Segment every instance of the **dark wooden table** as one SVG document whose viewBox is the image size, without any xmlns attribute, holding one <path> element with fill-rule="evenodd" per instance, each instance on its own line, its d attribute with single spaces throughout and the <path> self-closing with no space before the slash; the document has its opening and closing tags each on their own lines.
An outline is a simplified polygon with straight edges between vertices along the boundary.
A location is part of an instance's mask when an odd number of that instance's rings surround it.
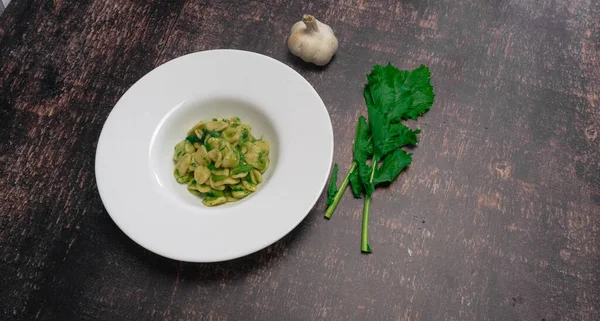
<svg viewBox="0 0 600 321">
<path fill-rule="evenodd" d="M 13 0 L 0 19 L 0 320 L 600 320 L 600 2 L 587 0 L 527 1 L 430 0 L 378 1 L 254 1 Z M 331 115 L 335 134 L 335 159 L 345 170 L 350 163 L 355 120 L 365 109 L 361 91 L 372 64 L 391 62 L 402 68 L 413 68 L 422 63 L 431 67 L 437 97 L 434 107 L 418 124 L 424 130 L 411 167 L 389 188 L 376 191 L 371 216 L 371 255 L 361 255 L 359 245 L 362 202 L 346 193 L 332 221 L 323 220 L 323 198 L 300 226 L 277 243 L 248 257 L 217 264 L 189 264 L 162 258 L 138 246 L 119 230 L 103 208 L 94 179 L 94 154 L 102 125 L 117 100 L 135 81 L 160 64 L 186 53 L 217 48 L 235 48 L 258 52 L 280 60 L 305 76 L 321 95 Z M 290 26 L 307 12 L 332 25 L 340 42 L 340 51 L 330 65 L 322 69 L 305 64 L 287 52 L 286 39 Z"/>
</svg>

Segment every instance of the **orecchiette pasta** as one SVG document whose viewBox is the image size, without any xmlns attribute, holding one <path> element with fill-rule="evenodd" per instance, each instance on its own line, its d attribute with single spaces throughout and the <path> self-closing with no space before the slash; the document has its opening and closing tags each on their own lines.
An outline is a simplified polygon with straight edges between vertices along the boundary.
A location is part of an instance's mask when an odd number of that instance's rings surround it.
<svg viewBox="0 0 600 321">
<path fill-rule="evenodd" d="M 268 169 L 270 162 L 269 156 L 270 146 L 268 142 L 262 139 L 257 139 L 252 135 L 250 126 L 242 123 L 238 117 L 233 117 L 229 119 L 215 118 L 209 121 L 202 121 L 193 126 L 187 133 L 187 137 L 175 146 L 173 158 L 175 162 L 174 176 L 177 182 L 187 185 L 188 191 L 195 195 L 204 196 L 203 204 L 207 206 L 215 206 L 229 202 L 233 202 L 243 198 L 256 191 L 258 186 L 263 180 L 263 174 Z"/>
</svg>

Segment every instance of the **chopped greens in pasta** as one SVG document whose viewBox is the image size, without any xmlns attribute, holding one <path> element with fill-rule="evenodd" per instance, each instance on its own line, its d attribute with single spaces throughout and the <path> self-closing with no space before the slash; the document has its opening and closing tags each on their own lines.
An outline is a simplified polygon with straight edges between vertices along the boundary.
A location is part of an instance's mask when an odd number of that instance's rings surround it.
<svg viewBox="0 0 600 321">
<path fill-rule="evenodd" d="M 270 147 L 269 143 L 261 138 L 257 139 L 252 135 L 250 126 L 242 123 L 238 117 L 233 117 L 229 119 L 217 118 L 207 121 L 202 121 L 193 126 L 187 133 L 187 137 L 175 146 L 173 158 L 175 162 L 174 176 L 177 182 L 186 184 L 189 192 L 198 196 L 204 196 L 203 204 L 207 206 L 215 206 L 241 199 L 256 191 L 258 186 L 263 180 L 262 174 L 268 169 L 270 161 L 269 156 Z"/>
</svg>

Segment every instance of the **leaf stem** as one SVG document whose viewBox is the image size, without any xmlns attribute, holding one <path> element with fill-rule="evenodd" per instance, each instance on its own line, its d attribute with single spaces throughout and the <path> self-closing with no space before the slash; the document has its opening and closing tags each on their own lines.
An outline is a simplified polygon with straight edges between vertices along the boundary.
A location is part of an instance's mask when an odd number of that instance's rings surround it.
<svg viewBox="0 0 600 321">
<path fill-rule="evenodd" d="M 361 234 L 361 251 L 364 253 L 371 253 L 371 249 L 368 243 L 368 228 L 370 208 L 371 199 L 371 195 L 366 194 L 363 211 L 362 227 Z M 370 178 L 370 185 L 373 181 L 375 170 L 378 164 L 379 158 L 375 156 L 372 160 L 372 164 Z"/>
<path fill-rule="evenodd" d="M 324 217 L 329 220 L 332 216 L 349 182 L 349 178 L 351 174 L 355 171 L 357 167 L 357 163 L 353 161 L 351 168 L 350 168 L 334 198 L 334 200 L 332 204 L 327 208 Z"/>
<path fill-rule="evenodd" d="M 372 251 L 371 250 L 368 244 L 368 225 L 370 206 L 371 200 L 371 196 L 369 195 L 370 196 L 366 196 L 364 203 L 362 223 L 361 238 L 361 252 L 365 253 L 369 253 Z"/>
</svg>

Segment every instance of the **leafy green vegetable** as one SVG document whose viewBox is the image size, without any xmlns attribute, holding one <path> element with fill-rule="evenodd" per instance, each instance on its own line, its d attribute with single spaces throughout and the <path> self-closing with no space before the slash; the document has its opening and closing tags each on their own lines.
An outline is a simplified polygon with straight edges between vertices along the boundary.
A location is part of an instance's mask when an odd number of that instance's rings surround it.
<svg viewBox="0 0 600 321">
<path fill-rule="evenodd" d="M 230 176 L 226 175 L 212 175 L 212 180 L 215 182 L 224 180 L 228 178 Z"/>
<path fill-rule="evenodd" d="M 248 172 L 252 170 L 253 168 L 254 167 L 248 164 L 243 164 L 241 165 L 240 165 L 231 171 L 231 174 L 234 175 L 241 173 Z"/>
<path fill-rule="evenodd" d="M 208 132 L 208 134 L 209 137 L 218 138 L 222 138 L 222 134 L 219 132 L 215 131 L 212 131 Z"/>
<path fill-rule="evenodd" d="M 353 163 L 348 173 L 342 182 L 339 189 L 336 192 L 333 198 L 332 202 L 328 207 L 325 213 L 325 218 L 329 219 L 332 215 L 343 194 L 343 192 L 346 188 L 349 183 L 349 177 L 352 172 L 354 172 L 357 166 L 356 162 L 353 162 Z M 335 172 L 337 178 L 337 171 L 336 173 Z"/>
<path fill-rule="evenodd" d="M 202 142 L 202 140 L 194 134 L 188 136 L 187 135 L 186 140 L 193 144 L 198 142 Z"/>
<path fill-rule="evenodd" d="M 211 198 L 215 198 L 219 197 L 224 196 L 224 193 L 222 191 L 216 190 L 212 190 L 204 195 L 208 196 L 207 197 Z"/>
<path fill-rule="evenodd" d="M 354 157 L 354 161 L 342 184 L 333 199 L 333 200 L 327 209 L 325 215 L 326 218 L 330 218 L 335 210 L 348 183 L 351 183 L 351 188 L 355 198 L 360 198 L 364 190 L 362 183 L 356 170 L 358 163 L 364 164 L 372 156 L 373 150 L 369 126 L 365 117 L 364 116 L 360 116 L 358 121 L 353 153 Z M 360 168 L 357 170 L 364 172 L 368 168 Z"/>
<path fill-rule="evenodd" d="M 362 193 L 364 193 L 364 189 L 361 182 L 357 171 L 351 171 L 349 175 L 349 179 L 353 196 L 356 198 L 361 198 Z"/>
<path fill-rule="evenodd" d="M 368 226 L 370 210 L 371 196 L 376 186 L 382 183 L 391 183 L 412 161 L 412 155 L 400 149 L 408 145 L 416 145 L 418 141 L 417 136 L 421 130 L 412 130 L 400 122 L 409 119 L 415 120 L 429 110 L 433 103 L 435 95 L 430 80 L 430 73 L 427 67 L 422 65 L 418 68 L 411 71 L 399 70 L 390 64 L 386 66 L 375 65 L 371 73 L 367 75 L 368 82 L 364 88 L 364 94 L 368 115 L 368 123 L 364 116 L 359 117 L 354 145 L 354 162 L 346 177 L 344 182 L 350 182 L 352 191 L 355 197 L 359 198 L 365 193 L 361 238 L 361 251 L 368 253 L 372 251 L 368 243 Z M 325 214 L 325 218 L 330 218 L 347 186 L 343 184 L 335 194 L 331 194 L 331 185 L 328 197 L 328 207 Z"/>
<path fill-rule="evenodd" d="M 391 123 L 389 116 L 383 115 L 374 107 L 368 108 L 372 135 L 373 151 L 373 156 L 370 167 L 362 158 L 357 160 L 359 167 L 359 176 L 367 196 L 370 196 L 373 192 L 376 184 L 373 183 L 373 172 L 379 161 L 391 153 L 406 145 L 415 145 L 418 141 L 416 135 L 420 133 L 420 130 L 412 130 L 401 123 Z"/>
<path fill-rule="evenodd" d="M 330 181 L 328 192 L 328 198 L 326 204 L 330 205 L 334 202 L 334 198 L 338 191 L 337 184 L 336 186 L 337 181 L 338 171 L 338 164 L 336 163 L 335 162 L 331 176 Z"/>
<path fill-rule="evenodd" d="M 401 123 L 393 123 L 388 120 L 390 120 L 389 115 L 382 114 L 381 112 L 374 108 L 369 108 L 369 116 L 372 132 L 372 138 L 375 157 L 380 158 L 397 149 L 407 145 L 415 145 L 418 141 L 416 135 L 420 133 L 420 130 L 413 131 Z"/>
<path fill-rule="evenodd" d="M 402 120 L 411 119 L 415 120 L 429 110 L 433 103 L 435 95 L 430 80 L 430 71 L 426 66 L 422 65 L 418 68 L 411 71 L 403 70 L 399 70 L 389 63 L 387 66 L 375 65 L 371 73 L 367 75 L 368 83 L 365 88 L 365 92 L 368 90 L 370 94 L 367 103 L 375 106 L 385 114 L 391 117 L 391 121 L 396 122 Z"/>
<path fill-rule="evenodd" d="M 373 154 L 373 149 L 371 133 L 369 126 L 365 117 L 361 115 L 358 121 L 355 140 L 353 152 L 354 159 L 355 161 L 366 162 Z"/>
<path fill-rule="evenodd" d="M 373 148 L 371 131 L 365 117 L 361 115 L 358 121 L 353 152 L 354 160 L 358 167 L 358 172 L 354 171 L 350 172 L 349 177 L 351 188 L 355 198 L 360 198 L 365 189 L 363 185 L 361 177 L 368 177 L 368 166 L 365 166 L 368 159 L 372 158 L 373 152 Z"/>
<path fill-rule="evenodd" d="M 244 143 L 248 141 L 249 137 L 249 133 L 247 129 L 245 128 L 242 129 L 242 134 L 240 139 L 240 143 Z"/>
<path fill-rule="evenodd" d="M 386 182 L 390 183 L 399 175 L 402 170 L 412 162 L 412 154 L 409 154 L 404 151 L 399 149 L 387 155 L 383 161 L 382 165 L 376 168 L 373 179 L 373 184 L 375 185 Z"/>
</svg>

